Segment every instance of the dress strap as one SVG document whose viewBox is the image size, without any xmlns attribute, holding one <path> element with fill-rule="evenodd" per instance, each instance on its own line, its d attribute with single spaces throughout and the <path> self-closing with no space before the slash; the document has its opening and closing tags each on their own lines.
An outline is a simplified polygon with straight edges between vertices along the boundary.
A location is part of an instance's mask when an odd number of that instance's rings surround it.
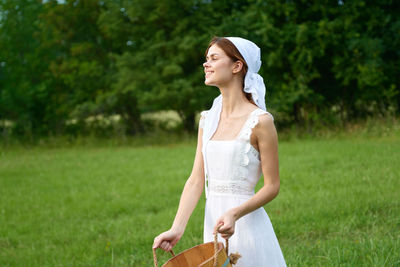
<svg viewBox="0 0 400 267">
<path fill-rule="evenodd" d="M 273 120 L 273 116 L 270 113 L 259 108 L 257 109 L 256 109 L 250 114 L 241 131 L 238 136 L 238 139 L 245 141 L 250 141 L 250 137 L 252 132 L 252 129 L 258 124 L 259 120 L 259 115 L 265 114 L 269 114 L 272 118 Z"/>
<path fill-rule="evenodd" d="M 202 138 L 203 142 L 202 151 L 203 162 L 204 172 L 204 182 L 205 194 L 206 200 L 208 197 L 208 173 L 207 160 L 205 154 L 205 149 L 204 138 Z M 199 122 L 199 128 L 200 128 L 204 129 L 205 123 L 206 118 L 209 112 L 209 110 L 205 110 L 201 112 L 201 116 Z M 203 134 L 204 136 L 204 131 Z"/>
<path fill-rule="evenodd" d="M 199 122 L 199 126 L 200 128 L 204 128 L 204 122 L 207 115 L 208 114 L 208 110 L 205 110 L 200 113 L 201 115 Z"/>
</svg>

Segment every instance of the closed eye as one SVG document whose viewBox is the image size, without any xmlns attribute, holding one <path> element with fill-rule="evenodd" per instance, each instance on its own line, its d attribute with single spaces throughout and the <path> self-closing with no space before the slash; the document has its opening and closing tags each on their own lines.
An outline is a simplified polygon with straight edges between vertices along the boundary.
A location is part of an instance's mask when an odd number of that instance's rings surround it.
<svg viewBox="0 0 400 267">
<path fill-rule="evenodd" d="M 215 60 L 217 59 L 217 55 L 219 54 L 214 53 L 209 56 L 206 56 L 205 60 L 206 60 L 207 62 L 208 58 L 210 58 L 214 60 Z"/>
<path fill-rule="evenodd" d="M 214 61 L 218 59 L 217 58 L 211 58 L 210 61 Z M 209 62 L 207 61 L 209 60 L 205 59 L 206 62 Z"/>
</svg>

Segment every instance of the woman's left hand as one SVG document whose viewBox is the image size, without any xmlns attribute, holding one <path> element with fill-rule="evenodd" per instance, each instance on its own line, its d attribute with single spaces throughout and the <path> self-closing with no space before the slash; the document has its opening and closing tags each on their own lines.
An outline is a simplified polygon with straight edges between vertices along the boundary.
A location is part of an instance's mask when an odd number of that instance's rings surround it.
<svg viewBox="0 0 400 267">
<path fill-rule="evenodd" d="M 236 219 L 234 215 L 232 210 L 230 210 L 224 214 L 218 219 L 214 228 L 213 234 L 214 234 L 218 231 L 224 239 L 229 239 L 234 233 L 235 229 L 235 225 Z"/>
</svg>

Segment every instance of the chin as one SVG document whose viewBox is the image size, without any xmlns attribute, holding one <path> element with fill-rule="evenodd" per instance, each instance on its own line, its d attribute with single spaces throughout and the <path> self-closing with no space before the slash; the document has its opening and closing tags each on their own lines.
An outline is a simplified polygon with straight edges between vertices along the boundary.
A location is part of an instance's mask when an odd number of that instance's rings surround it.
<svg viewBox="0 0 400 267">
<path fill-rule="evenodd" d="M 211 85 L 209 80 L 205 79 L 204 84 L 207 85 Z"/>
<path fill-rule="evenodd" d="M 217 86 L 217 84 L 211 80 L 207 79 L 205 79 L 204 84 L 210 86 Z"/>
</svg>

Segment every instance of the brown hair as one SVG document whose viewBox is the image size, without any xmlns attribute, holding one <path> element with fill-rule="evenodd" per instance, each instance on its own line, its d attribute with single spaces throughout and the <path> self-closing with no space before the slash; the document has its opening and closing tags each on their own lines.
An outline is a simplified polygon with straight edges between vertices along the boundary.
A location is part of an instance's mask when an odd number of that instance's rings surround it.
<svg viewBox="0 0 400 267">
<path fill-rule="evenodd" d="M 218 37 L 214 36 L 210 42 L 205 52 L 205 57 L 207 56 L 209 48 L 214 44 L 221 48 L 232 61 L 235 62 L 238 60 L 242 62 L 243 64 L 242 70 L 239 72 L 242 74 L 243 80 L 243 85 L 242 85 L 244 88 L 244 79 L 246 74 L 248 70 L 248 67 L 246 62 L 241 54 L 234 44 L 229 40 L 223 37 Z M 254 104 L 254 101 L 253 101 L 250 93 L 248 93 L 244 92 L 246 96 L 246 97 L 250 102 Z"/>
</svg>

